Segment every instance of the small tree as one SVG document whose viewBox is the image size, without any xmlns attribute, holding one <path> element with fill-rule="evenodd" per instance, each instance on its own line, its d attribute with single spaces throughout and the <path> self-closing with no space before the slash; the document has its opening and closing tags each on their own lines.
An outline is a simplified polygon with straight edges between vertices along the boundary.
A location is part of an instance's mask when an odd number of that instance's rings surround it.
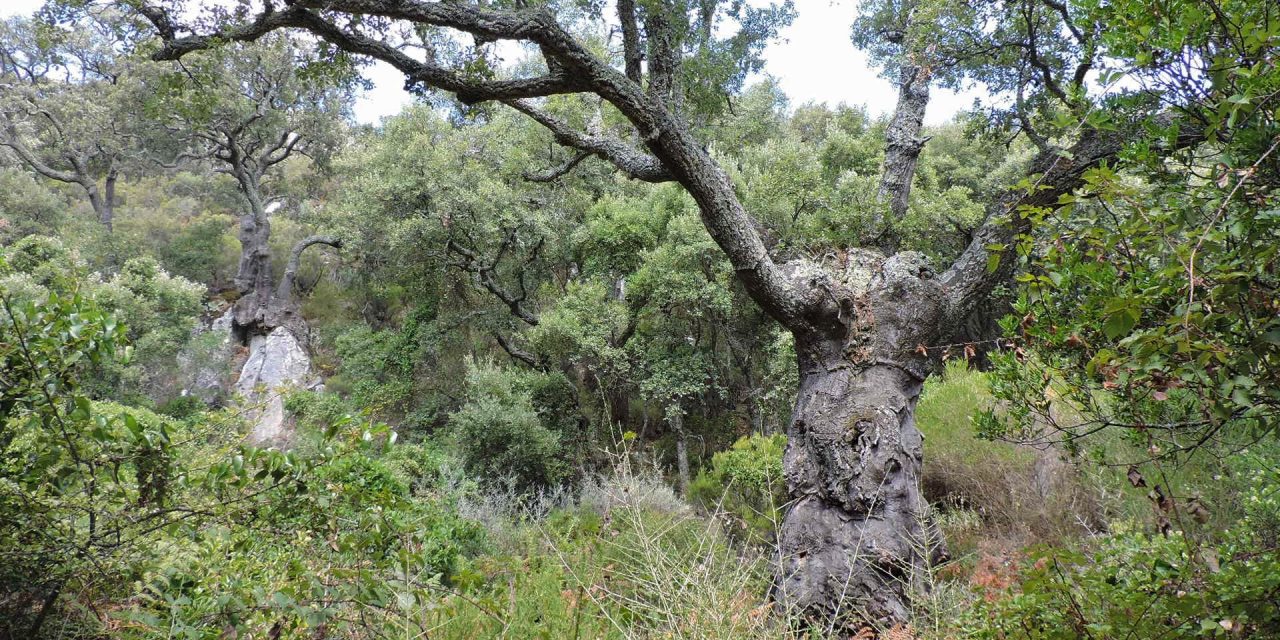
<svg viewBox="0 0 1280 640">
<path fill-rule="evenodd" d="M 210 162 L 216 171 L 232 176 L 247 207 L 239 217 L 240 260 L 234 281 L 240 297 L 235 306 L 235 325 L 250 333 L 266 333 L 278 326 L 287 326 L 300 341 L 307 338 L 294 294 L 296 274 L 303 251 L 314 245 L 341 246 L 339 238 L 323 235 L 310 236 L 295 244 L 287 258 L 283 275 L 278 281 L 273 274 L 270 217 L 282 203 L 281 167 L 293 158 L 305 157 L 323 167 L 337 145 L 349 110 L 351 86 L 338 67 L 322 65 L 308 66 L 306 47 L 282 35 L 239 47 L 206 52 L 153 79 L 151 109 L 169 119 L 166 127 L 170 135 L 181 142 L 176 160 Z"/>
<path fill-rule="evenodd" d="M 22 164 L 44 178 L 81 187 L 96 216 L 109 234 L 113 228 L 117 182 L 125 170 L 138 164 L 147 125 L 143 108 L 142 78 L 159 68 L 153 63 L 124 51 L 128 43 L 138 41 L 137 32 L 144 25 L 110 8 L 75 28 L 64 28 L 25 17 L 11 17 L 0 23 L 0 146 L 9 149 Z"/>
</svg>

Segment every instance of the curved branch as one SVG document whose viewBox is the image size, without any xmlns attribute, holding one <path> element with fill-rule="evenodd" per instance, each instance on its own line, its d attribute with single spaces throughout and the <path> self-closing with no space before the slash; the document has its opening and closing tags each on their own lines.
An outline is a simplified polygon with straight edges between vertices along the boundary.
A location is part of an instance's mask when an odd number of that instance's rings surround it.
<svg viewBox="0 0 1280 640">
<path fill-rule="evenodd" d="M 537 369 L 541 369 L 543 367 L 542 363 L 535 355 L 525 351 L 503 336 L 500 332 L 494 331 L 493 336 L 501 348 L 511 357 Z"/>
<path fill-rule="evenodd" d="M 988 293 L 1011 277 L 1014 267 L 1015 238 L 1030 229 L 1030 219 L 1024 214 L 1036 209 L 1058 208 L 1061 197 L 1082 186 L 1084 173 L 1114 159 L 1133 137 L 1131 126 L 1115 130 L 1085 129 L 1069 151 L 1064 152 L 1050 148 L 1037 154 L 1029 173 L 1040 175 L 1030 190 L 1018 189 L 1009 191 L 992 206 L 987 221 L 978 230 L 967 247 L 940 279 L 947 295 L 951 318 L 961 319 L 968 316 Z M 1161 150 L 1167 153 L 1190 146 L 1204 139 L 1203 131 L 1183 125 L 1169 148 Z M 1170 113 L 1155 117 L 1152 123 L 1158 127 L 1169 127 L 1178 124 Z M 994 269 L 988 267 L 992 259 L 997 261 Z"/>
<path fill-rule="evenodd" d="M 340 249 L 343 245 L 341 238 L 328 235 L 313 235 L 305 238 L 296 243 L 292 249 L 283 275 L 277 289 L 276 297 L 280 300 L 292 300 L 294 293 L 294 285 L 302 254 L 308 248 L 314 245 L 321 244 Z"/>
<path fill-rule="evenodd" d="M 483 263 L 475 252 L 449 239 L 446 245 L 446 250 L 459 256 L 463 261 L 451 263 L 455 267 L 474 275 L 480 285 L 510 309 L 511 313 L 522 321 L 531 326 L 538 326 L 539 318 L 524 307 L 525 295 L 518 296 L 511 293 L 498 282 L 494 273 L 497 260 L 487 265 Z"/>
<path fill-rule="evenodd" d="M 596 156 L 609 162 L 632 178 L 653 183 L 667 182 L 673 179 L 658 159 L 650 155 L 637 151 L 621 141 L 601 136 L 592 136 L 577 131 L 564 122 L 550 115 L 524 100 L 503 100 L 504 103 L 525 114 L 540 124 L 552 133 L 557 143 Z"/>
<path fill-rule="evenodd" d="M 559 178 L 573 170 L 581 161 L 592 155 L 588 152 L 580 151 L 574 157 L 559 165 L 539 172 L 525 172 L 523 176 L 527 181 L 543 183 L 551 182 Z"/>
<path fill-rule="evenodd" d="M 323 10 L 328 3 L 298 2 L 283 12 L 265 12 L 252 22 L 239 27 L 222 30 L 211 36 L 191 36 L 169 40 L 154 57 L 160 60 L 175 60 L 191 52 L 212 47 L 217 40 L 252 41 L 280 28 L 299 28 L 310 32 L 350 52 L 387 62 L 404 74 L 411 83 L 420 83 L 455 93 L 460 101 L 468 104 L 490 100 L 539 97 L 584 91 L 587 87 L 570 74 L 556 73 L 530 78 L 495 80 L 471 78 L 445 67 L 417 60 L 395 47 L 351 30 L 341 28 L 304 7 L 311 5 Z M 382 13 L 373 9 L 385 9 L 379 3 L 349 2 L 360 8 L 341 8 L 346 11 L 376 15 Z M 157 27 L 168 20 L 167 14 L 156 8 L 145 8 L 144 13 Z"/>
<path fill-rule="evenodd" d="M 21 137 L 14 125 L 9 123 L 5 131 L 5 135 L 0 137 L 0 145 L 10 148 L 25 163 L 42 176 L 56 181 L 81 185 L 88 189 L 92 181 L 88 176 L 73 172 L 56 169 L 45 163 L 29 148 L 22 142 Z"/>
</svg>

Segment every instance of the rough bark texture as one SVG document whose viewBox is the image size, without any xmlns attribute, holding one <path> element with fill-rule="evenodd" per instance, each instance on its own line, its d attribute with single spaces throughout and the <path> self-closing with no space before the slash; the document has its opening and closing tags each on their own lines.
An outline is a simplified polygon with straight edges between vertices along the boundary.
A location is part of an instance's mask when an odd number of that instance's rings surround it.
<svg viewBox="0 0 1280 640">
<path fill-rule="evenodd" d="M 931 362 L 915 348 L 935 339 L 946 311 L 945 296 L 923 256 L 908 251 L 885 260 L 870 252 L 855 252 L 837 281 L 828 283 L 844 310 L 841 322 L 822 333 L 797 332 L 800 384 L 783 463 L 792 504 L 781 531 L 779 593 L 785 605 L 809 617 L 824 620 L 858 618 L 891 624 L 907 620 L 912 584 L 923 576 L 929 551 L 942 552 L 937 536 L 926 536 L 929 526 L 927 507 L 918 485 L 924 440 L 915 425 L 914 408 Z"/>
<path fill-rule="evenodd" d="M 237 271 L 234 281 L 241 296 L 237 304 L 236 324 L 242 327 L 263 324 L 266 306 L 273 294 L 273 277 L 269 247 L 270 223 L 266 218 L 250 214 L 240 216 L 238 234 L 241 250 Z"/>
<path fill-rule="evenodd" d="M 678 479 L 680 494 L 687 497 L 691 478 L 688 455 L 688 435 L 683 422 L 683 412 L 678 409 L 669 416 L 668 421 L 675 438 Z"/>
<path fill-rule="evenodd" d="M 929 87 L 931 72 L 927 66 L 906 65 L 902 68 L 899 83 L 899 97 L 894 115 L 886 132 L 886 148 L 881 180 L 878 189 L 878 197 L 887 207 L 888 219 L 882 213 L 872 218 L 872 232 L 877 236 L 871 240 L 889 252 L 897 249 L 897 242 L 888 226 L 894 221 L 901 220 L 907 213 L 912 182 L 919 156 L 928 138 L 921 137 L 926 109 L 930 98 Z"/>
</svg>

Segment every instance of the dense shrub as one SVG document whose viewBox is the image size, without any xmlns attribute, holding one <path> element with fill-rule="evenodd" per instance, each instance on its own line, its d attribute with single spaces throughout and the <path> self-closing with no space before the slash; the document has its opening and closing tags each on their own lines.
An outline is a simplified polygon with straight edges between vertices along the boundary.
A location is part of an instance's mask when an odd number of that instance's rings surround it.
<svg viewBox="0 0 1280 640">
<path fill-rule="evenodd" d="M 966 636 L 980 638 L 1127 638 L 1277 637 L 1280 632 L 1280 548 L 1277 544 L 1275 524 L 1280 522 L 1280 473 L 1269 467 L 1249 473 L 1244 501 L 1247 516 L 1225 532 L 1174 531 L 1166 535 L 1145 533 L 1130 526 L 1118 527 L 1108 536 L 1078 545 L 1076 549 L 1046 549 L 1032 556 L 1008 593 L 981 601 L 964 621 Z"/>
<path fill-rule="evenodd" d="M 541 374 L 503 370 L 491 364 L 473 364 L 468 371 L 465 404 L 448 418 L 452 438 L 469 473 L 491 482 L 511 481 L 524 490 L 556 485 L 567 478 L 572 469 L 567 463 L 562 434 L 555 430 L 554 416 L 540 414 L 534 403 L 534 382 Z"/>
<path fill-rule="evenodd" d="M 0 284 L 15 300 L 39 301 L 52 294 L 67 296 L 81 295 L 115 316 L 127 332 L 126 337 L 136 355 L 129 364 L 116 360 L 104 360 L 82 380 L 92 395 L 115 398 L 144 406 L 152 406 L 155 401 L 163 403 L 178 394 L 177 355 L 191 340 L 196 321 L 202 310 L 203 288 L 183 278 L 171 276 L 152 257 L 129 258 L 110 279 L 88 272 L 88 268 L 75 252 L 67 248 L 56 237 L 28 236 L 2 251 L 8 264 Z"/>
<path fill-rule="evenodd" d="M 758 434 L 739 439 L 729 450 L 714 454 L 709 469 L 702 470 L 690 486 L 690 499 L 710 510 L 721 511 L 735 519 L 739 529 L 752 539 L 771 541 L 780 522 L 780 510 L 787 500 L 782 465 L 782 455 L 786 442 L 786 435 L 778 434 L 767 436 Z"/>
</svg>

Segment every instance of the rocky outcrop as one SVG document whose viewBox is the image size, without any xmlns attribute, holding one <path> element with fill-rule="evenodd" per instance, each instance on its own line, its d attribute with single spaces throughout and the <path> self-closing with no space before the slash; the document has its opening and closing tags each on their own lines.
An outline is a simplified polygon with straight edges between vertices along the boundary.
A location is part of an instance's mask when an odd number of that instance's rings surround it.
<svg viewBox="0 0 1280 640">
<path fill-rule="evenodd" d="M 232 384 L 234 380 L 233 366 L 238 346 L 232 330 L 233 312 L 229 310 L 212 320 L 207 327 L 202 324 L 194 330 L 191 342 L 178 356 L 182 386 L 182 394 L 195 396 L 209 406 L 223 406 L 229 402 Z"/>
<path fill-rule="evenodd" d="M 289 389 L 317 387 L 321 381 L 312 373 L 311 360 L 305 348 L 288 328 L 278 327 L 266 335 L 255 335 L 250 338 L 248 358 L 235 385 L 235 391 L 249 409 L 247 416 L 253 425 L 247 440 L 252 444 L 263 446 L 284 446 L 291 440 L 292 430 L 284 409 L 284 395 Z"/>
</svg>

